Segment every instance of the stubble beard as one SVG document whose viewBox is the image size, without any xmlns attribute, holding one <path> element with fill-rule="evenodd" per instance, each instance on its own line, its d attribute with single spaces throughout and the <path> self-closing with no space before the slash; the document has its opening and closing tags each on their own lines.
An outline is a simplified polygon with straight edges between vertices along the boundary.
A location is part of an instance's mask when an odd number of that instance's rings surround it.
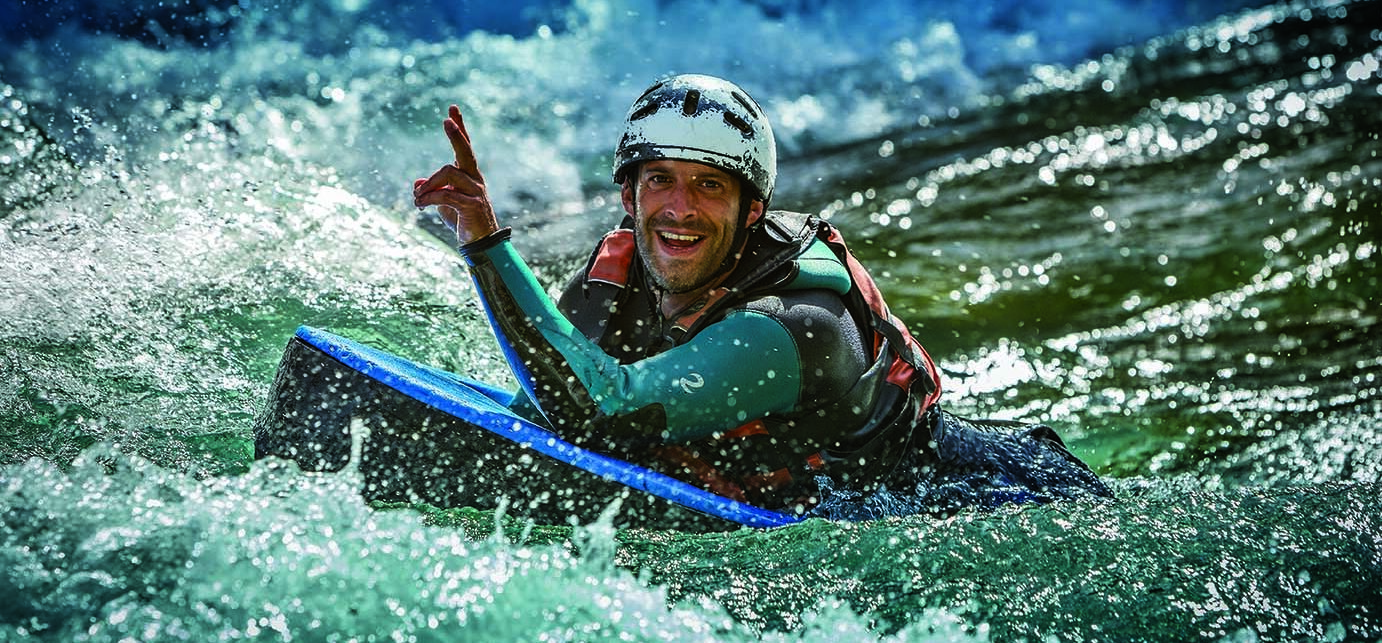
<svg viewBox="0 0 1382 643">
<path fill-rule="evenodd" d="M 669 266 L 660 265 L 655 258 L 659 241 L 656 234 L 649 227 L 650 221 L 642 217 L 634 217 L 641 261 L 654 286 L 666 294 L 678 294 L 692 292 L 709 285 L 722 274 L 721 269 L 730 251 L 734 235 L 727 235 L 720 231 L 713 234 L 706 234 L 702 244 L 715 244 L 702 249 L 698 258 L 688 262 L 678 261 Z M 674 264 L 685 264 L 680 269 Z M 697 230 L 703 234 L 709 231 Z"/>
</svg>

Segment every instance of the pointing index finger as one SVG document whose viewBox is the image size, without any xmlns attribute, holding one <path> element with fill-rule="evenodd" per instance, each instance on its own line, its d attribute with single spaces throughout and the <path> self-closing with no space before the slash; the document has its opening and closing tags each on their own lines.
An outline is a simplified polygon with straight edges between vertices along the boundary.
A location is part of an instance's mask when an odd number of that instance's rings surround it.
<svg viewBox="0 0 1382 643">
<path fill-rule="evenodd" d="M 468 173 L 479 174 L 478 165 L 471 142 L 458 106 L 453 104 L 449 109 L 448 119 L 444 123 L 444 128 L 452 145 L 457 167 Z"/>
</svg>

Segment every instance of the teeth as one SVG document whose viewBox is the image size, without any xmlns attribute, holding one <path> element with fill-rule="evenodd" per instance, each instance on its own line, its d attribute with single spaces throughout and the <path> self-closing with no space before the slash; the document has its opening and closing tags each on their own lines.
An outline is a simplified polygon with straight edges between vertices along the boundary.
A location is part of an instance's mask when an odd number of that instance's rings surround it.
<svg viewBox="0 0 1382 643">
<path fill-rule="evenodd" d="M 664 238 L 672 241 L 689 242 L 693 242 L 699 239 L 700 236 L 675 234 L 676 233 L 661 232 L 660 235 Z"/>
</svg>

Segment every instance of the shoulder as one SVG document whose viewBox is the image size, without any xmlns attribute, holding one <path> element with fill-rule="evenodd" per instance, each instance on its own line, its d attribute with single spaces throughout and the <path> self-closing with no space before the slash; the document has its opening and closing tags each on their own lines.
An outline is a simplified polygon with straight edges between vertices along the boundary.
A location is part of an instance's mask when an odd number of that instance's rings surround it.
<svg viewBox="0 0 1382 643">
<path fill-rule="evenodd" d="M 792 289 L 824 289 L 843 295 L 849 292 L 852 282 L 848 268 L 823 240 L 816 238 L 796 260 L 798 269 L 796 277 L 786 286 Z"/>
<path fill-rule="evenodd" d="M 822 289 L 845 295 L 850 291 L 852 281 L 847 266 L 824 239 L 831 228 L 814 215 L 774 209 L 766 213 L 755 229 L 742 274 L 772 275 L 765 278 L 752 279 L 746 290 L 779 292 L 784 291 Z"/>
<path fill-rule="evenodd" d="M 788 290 L 756 297 L 739 305 L 731 316 L 759 315 L 773 319 L 788 333 L 797 349 L 802 376 L 803 393 L 814 399 L 833 400 L 844 394 L 867 369 L 870 363 L 864 335 L 839 294 L 826 289 Z"/>
<path fill-rule="evenodd" d="M 816 288 L 786 290 L 754 297 L 735 307 L 741 310 L 757 313 L 778 319 L 792 334 L 814 339 L 822 333 L 841 334 L 860 334 L 841 294 L 825 289 Z"/>
</svg>

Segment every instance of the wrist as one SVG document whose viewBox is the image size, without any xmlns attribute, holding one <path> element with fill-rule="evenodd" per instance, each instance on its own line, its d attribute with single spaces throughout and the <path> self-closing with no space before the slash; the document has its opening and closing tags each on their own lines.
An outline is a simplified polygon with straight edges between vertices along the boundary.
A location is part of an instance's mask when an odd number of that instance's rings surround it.
<svg viewBox="0 0 1382 643">
<path fill-rule="evenodd" d="M 477 229 L 456 228 L 456 242 L 461 246 L 465 246 L 479 241 L 494 235 L 500 229 L 496 226 Z"/>
<path fill-rule="evenodd" d="M 484 253 L 488 250 L 510 239 L 512 234 L 512 229 L 508 227 L 496 229 L 485 235 L 476 237 L 468 241 L 461 242 L 458 249 L 462 255 L 473 265 L 473 258 Z"/>
</svg>

